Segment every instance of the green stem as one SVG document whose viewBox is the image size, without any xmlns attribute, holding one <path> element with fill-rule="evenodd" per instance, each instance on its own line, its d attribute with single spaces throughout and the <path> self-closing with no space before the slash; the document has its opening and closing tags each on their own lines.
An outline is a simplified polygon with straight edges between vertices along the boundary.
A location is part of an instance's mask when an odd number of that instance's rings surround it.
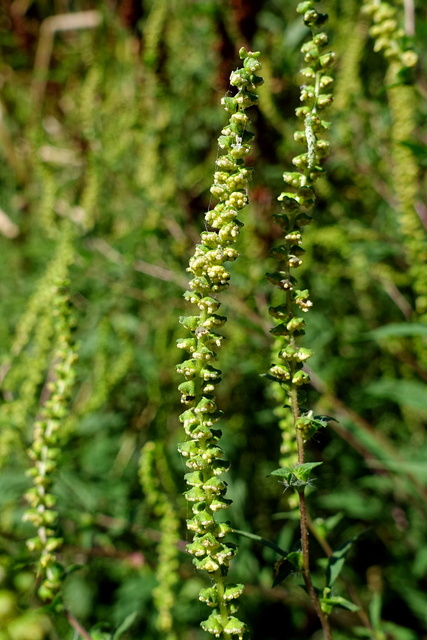
<svg viewBox="0 0 427 640">
<path fill-rule="evenodd" d="M 300 515 L 300 525 L 302 552 L 302 559 L 303 563 L 302 572 L 305 585 L 323 630 L 325 640 L 332 640 L 332 634 L 328 620 L 321 608 L 321 606 L 312 582 L 310 568 L 309 540 L 308 517 L 306 501 L 304 490 L 298 492 Z M 298 392 L 296 386 L 292 385 L 290 392 L 291 407 L 295 424 L 299 416 Z M 304 440 L 303 435 L 300 430 L 296 429 L 296 435 L 298 451 L 298 463 L 303 464 L 305 459 Z"/>
<path fill-rule="evenodd" d="M 220 614 L 223 628 L 225 627 L 228 621 L 229 614 L 228 609 L 226 602 L 224 598 L 225 589 L 223 576 L 221 574 L 221 570 L 219 569 L 213 574 L 217 587 L 219 610 Z M 230 639 L 231 635 L 224 631 L 223 635 L 225 639 Z"/>
<path fill-rule="evenodd" d="M 299 497 L 300 519 L 300 525 L 302 549 L 303 563 L 302 573 L 305 585 L 321 624 L 324 634 L 325 640 L 332 640 L 332 634 L 328 620 L 322 609 L 311 579 L 311 574 L 309 564 L 309 544 L 308 521 L 306 499 L 304 491 L 298 493 Z"/>
</svg>

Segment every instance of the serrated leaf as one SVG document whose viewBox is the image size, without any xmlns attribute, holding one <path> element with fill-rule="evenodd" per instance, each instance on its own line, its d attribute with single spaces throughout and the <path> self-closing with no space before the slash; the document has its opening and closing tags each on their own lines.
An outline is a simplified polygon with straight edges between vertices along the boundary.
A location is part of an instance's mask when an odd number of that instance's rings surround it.
<svg viewBox="0 0 427 640">
<path fill-rule="evenodd" d="M 323 462 L 315 462 L 311 463 L 305 463 L 297 465 L 296 468 L 295 473 L 296 471 L 297 478 L 303 481 L 307 481 L 309 478 L 311 472 L 314 468 L 323 464 Z"/>
<path fill-rule="evenodd" d="M 287 477 L 291 474 L 295 475 L 298 478 L 304 480 L 308 479 L 309 476 L 312 469 L 322 464 L 322 462 L 316 462 L 312 463 L 305 463 L 297 465 L 290 467 L 282 467 L 273 471 L 268 475 L 283 477 Z"/>
<path fill-rule="evenodd" d="M 275 470 L 268 475 L 283 477 L 283 482 L 286 488 L 292 487 L 299 491 L 303 491 L 303 488 L 309 484 L 310 479 L 309 477 L 312 469 L 323 463 L 321 462 L 298 464 L 289 467 L 283 467 Z"/>
</svg>

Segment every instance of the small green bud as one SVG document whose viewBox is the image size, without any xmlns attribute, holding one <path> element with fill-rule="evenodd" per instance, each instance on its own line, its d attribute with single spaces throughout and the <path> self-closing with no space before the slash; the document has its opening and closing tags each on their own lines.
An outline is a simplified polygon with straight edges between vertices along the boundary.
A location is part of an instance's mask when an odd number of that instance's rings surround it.
<svg viewBox="0 0 427 640">
<path fill-rule="evenodd" d="M 188 402 L 195 398 L 196 392 L 195 382 L 191 380 L 179 384 L 178 389 L 182 395 L 182 402 Z"/>
<path fill-rule="evenodd" d="M 197 541 L 187 544 L 186 546 L 186 550 L 192 555 L 196 557 L 202 557 L 206 555 L 206 549 Z"/>
<path fill-rule="evenodd" d="M 206 499 L 206 495 L 202 488 L 198 487 L 193 487 L 193 488 L 189 490 L 184 492 L 184 496 L 187 501 L 192 502 L 200 502 L 205 500 Z"/>
<path fill-rule="evenodd" d="M 228 601 L 238 598 L 243 593 L 244 589 L 244 585 L 240 584 L 230 584 L 226 587 L 224 595 L 224 599 Z"/>
<path fill-rule="evenodd" d="M 181 324 L 187 329 L 191 331 L 195 331 L 198 326 L 200 322 L 200 316 L 180 316 L 178 320 L 179 320 L 180 325 Z"/>
<path fill-rule="evenodd" d="M 192 440 L 191 441 L 187 441 L 183 443 L 179 443 L 178 446 L 178 451 L 185 457 L 190 457 L 197 454 L 198 452 L 198 443 Z"/>
<path fill-rule="evenodd" d="M 180 364 L 176 365 L 177 372 L 183 375 L 187 378 L 192 378 L 198 371 L 198 364 L 196 360 L 192 359 L 191 360 L 187 360 Z"/>
<path fill-rule="evenodd" d="M 187 484 L 191 486 L 199 486 L 203 485 L 203 474 L 199 471 L 195 471 L 197 472 L 193 472 L 185 474 L 184 478 Z"/>
<path fill-rule="evenodd" d="M 218 594 L 215 586 L 214 586 L 201 590 L 199 594 L 199 600 L 206 603 L 208 606 L 213 607 L 217 606 L 218 602 Z"/>
<path fill-rule="evenodd" d="M 313 39 L 313 42 L 319 47 L 325 46 L 329 41 L 328 35 L 327 34 L 322 32 L 323 33 L 316 34 Z"/>
<path fill-rule="evenodd" d="M 206 555 L 206 557 L 200 560 L 196 559 L 193 560 L 194 565 L 200 570 L 205 570 L 209 572 L 209 573 L 213 573 L 217 571 L 219 568 L 219 564 L 213 560 L 214 559 Z"/>
<path fill-rule="evenodd" d="M 246 628 L 245 624 L 236 618 L 234 617 L 230 617 L 228 622 L 224 628 L 224 633 L 225 633 L 237 636 L 239 640 L 242 638 Z"/>
<path fill-rule="evenodd" d="M 302 187 L 305 179 L 305 177 L 299 173 L 295 172 L 285 172 L 283 175 L 283 179 L 285 183 L 289 184 L 296 188 L 301 187 Z"/>
<path fill-rule="evenodd" d="M 288 211 L 291 212 L 297 211 L 299 207 L 299 201 L 295 198 L 295 194 L 291 193 L 284 192 L 279 195 L 278 200 L 282 205 L 283 208 Z"/>
<path fill-rule="evenodd" d="M 301 370 L 295 373 L 292 379 L 292 383 L 298 386 L 301 386 L 310 382 L 310 378 L 308 374 Z"/>
<path fill-rule="evenodd" d="M 278 382 L 282 382 L 286 381 L 290 379 L 290 373 L 289 371 L 285 366 L 281 365 L 275 365 L 269 368 L 269 374 L 275 378 Z"/>
<path fill-rule="evenodd" d="M 313 356 L 313 351 L 310 349 L 306 349 L 308 348 L 300 347 L 294 356 L 295 359 L 299 362 L 303 362 Z M 303 319 L 302 322 L 304 322 Z"/>
<path fill-rule="evenodd" d="M 213 498 L 211 502 L 210 507 L 213 512 L 219 511 L 220 510 L 229 508 L 232 503 L 232 501 L 233 500 L 218 496 L 218 497 Z"/>
<path fill-rule="evenodd" d="M 207 620 L 202 622 L 201 625 L 202 629 L 218 638 L 222 635 L 223 629 L 221 622 L 221 618 L 220 614 L 211 614 Z"/>
<path fill-rule="evenodd" d="M 230 467 L 230 463 L 228 461 L 220 459 L 217 459 L 212 461 L 210 467 L 214 475 L 218 476 L 219 475 L 228 471 Z M 230 530 L 229 528 L 228 531 Z"/>
<path fill-rule="evenodd" d="M 209 513 L 207 511 L 203 510 L 198 513 L 194 516 L 192 520 L 195 520 L 201 525 L 205 528 L 209 527 L 214 524 L 214 520 L 213 516 Z"/>
<path fill-rule="evenodd" d="M 325 108 L 331 104 L 333 100 L 333 98 L 332 94 L 322 94 L 318 96 L 317 105 L 319 109 L 321 109 Z"/>
<path fill-rule="evenodd" d="M 320 57 L 319 60 L 320 63 L 323 69 L 330 69 L 335 63 L 335 61 L 336 57 L 335 52 L 328 52 Z"/>
<path fill-rule="evenodd" d="M 203 488 L 206 493 L 220 494 L 226 491 L 227 483 L 217 477 L 212 477 L 203 484 Z"/>
<path fill-rule="evenodd" d="M 206 347 L 201 347 L 196 351 L 192 354 L 194 359 L 203 361 L 207 361 L 211 360 L 215 358 L 215 353 L 211 350 Z"/>
<path fill-rule="evenodd" d="M 298 317 L 294 317 L 288 322 L 287 326 L 287 330 L 292 333 L 292 332 L 299 331 L 303 330 L 305 326 L 305 322 L 304 319 Z"/>
<path fill-rule="evenodd" d="M 53 599 L 55 595 L 55 590 L 43 583 L 39 588 L 37 592 L 41 600 L 46 601 L 54 600 Z"/>
<path fill-rule="evenodd" d="M 296 11 L 301 14 L 305 13 L 312 8 L 313 2 L 313 0 L 306 0 L 308 1 L 300 2 L 297 6 Z"/>
<path fill-rule="evenodd" d="M 204 414 L 205 413 L 213 413 L 218 409 L 213 398 L 204 396 L 198 403 L 195 408 L 195 412 L 196 414 L 200 413 Z"/>
</svg>

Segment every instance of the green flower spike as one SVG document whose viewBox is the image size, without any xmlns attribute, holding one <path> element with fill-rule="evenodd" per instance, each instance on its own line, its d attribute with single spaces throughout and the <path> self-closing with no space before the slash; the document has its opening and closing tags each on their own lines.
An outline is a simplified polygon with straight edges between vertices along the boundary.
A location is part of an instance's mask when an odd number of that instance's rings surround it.
<svg viewBox="0 0 427 640">
<path fill-rule="evenodd" d="M 272 473 L 284 478 L 285 487 L 293 487 L 296 491 L 299 505 L 302 555 L 301 569 L 306 587 L 323 629 L 325 640 L 331 640 L 332 636 L 328 621 L 312 583 L 310 571 L 307 514 L 305 498 L 305 488 L 309 482 L 309 471 L 319 463 L 304 463 L 305 443 L 324 423 L 312 417 L 312 412 L 301 413 L 301 388 L 310 382 L 309 374 L 302 368 L 312 354 L 310 350 L 299 346 L 299 337 L 304 335 L 305 321 L 303 315 L 312 306 L 308 291 L 299 289 L 294 272 L 302 263 L 304 254 L 302 243 L 303 228 L 312 221 L 310 215 L 315 203 L 314 183 L 323 172 L 321 162 L 328 150 L 328 142 L 321 137 L 329 125 L 323 118 L 323 114 L 332 101 L 330 90 L 333 81 L 329 73 L 335 59 L 334 53 L 328 50 L 328 35 L 321 30 L 328 17 L 314 8 L 315 0 L 309 0 L 298 5 L 297 10 L 303 17 L 304 24 L 311 30 L 311 39 L 301 47 L 305 65 L 301 71 L 304 81 L 300 90 L 301 106 L 296 109 L 296 114 L 304 126 L 294 134 L 295 140 L 304 144 L 305 151 L 293 158 L 294 171 L 286 171 L 282 177 L 289 188 L 278 197 L 283 211 L 273 217 L 283 231 L 282 243 L 270 252 L 279 261 L 275 271 L 267 274 L 267 279 L 282 292 L 281 304 L 270 308 L 270 313 L 278 322 L 271 332 L 276 338 L 274 348 L 278 349 L 277 362 L 271 365 L 268 377 L 279 384 L 281 398 L 284 402 L 278 413 L 282 433 L 281 468 Z"/>
<path fill-rule="evenodd" d="M 58 466 L 61 450 L 61 428 L 67 415 L 67 406 L 75 376 L 74 367 L 77 356 L 71 340 L 72 320 L 70 316 L 68 295 L 63 292 L 63 281 L 55 285 L 54 306 L 56 349 L 53 360 L 52 380 L 46 384 L 50 394 L 41 411 L 40 417 L 34 425 L 33 441 L 29 451 L 29 457 L 34 463 L 27 473 L 33 479 L 33 487 L 25 494 L 29 506 L 24 515 L 24 519 L 32 523 L 38 534 L 26 542 L 29 550 L 38 552 L 38 574 L 42 578 L 38 593 L 43 600 L 52 600 L 62 584 L 63 570 L 56 557 L 56 552 L 63 540 L 55 533 L 58 515 L 55 509 L 56 499 L 52 492 L 53 476 Z"/>
<path fill-rule="evenodd" d="M 243 67 L 231 73 L 230 82 L 237 90 L 236 96 L 222 98 L 222 104 L 230 116 L 228 124 L 222 129 L 218 142 L 223 154 L 218 157 L 211 193 L 219 201 L 214 208 L 206 213 L 205 220 L 208 230 L 201 234 L 201 240 L 189 262 L 188 271 L 194 276 L 184 297 L 199 309 L 197 314 L 180 318 L 180 322 L 191 334 L 191 338 L 178 340 L 178 347 L 188 352 L 187 359 L 177 367 L 186 380 L 179 387 L 182 402 L 187 406 L 180 418 L 189 439 L 177 446 L 191 472 L 185 476 L 190 489 L 184 493 L 194 515 L 187 522 L 188 529 L 194 533 L 193 542 L 186 547 L 194 557 L 193 564 L 211 574 L 213 583 L 208 596 L 202 590 L 201 599 L 215 609 L 201 627 L 215 637 L 242 638 L 245 625 L 233 616 L 236 606 L 230 602 L 242 592 L 242 585 L 233 585 L 233 596 L 223 582 L 230 563 L 235 554 L 235 546 L 221 540 L 231 528 L 227 524 L 216 522 L 215 513 L 229 507 L 231 501 L 225 498 L 226 484 L 219 477 L 229 466 L 218 443 L 221 432 L 213 427 L 222 416 L 215 402 L 215 387 L 220 381 L 221 371 L 212 365 L 223 338 L 216 330 L 226 322 L 226 317 L 217 314 L 220 304 L 215 296 L 229 286 L 230 275 L 224 266 L 226 262 L 235 260 L 238 254 L 234 246 L 242 225 L 237 216 L 247 203 L 247 187 L 252 171 L 245 166 L 244 158 L 250 153 L 253 134 L 248 130 L 249 120 L 246 110 L 257 103 L 256 89 L 263 81 L 256 73 L 261 67 L 258 53 L 247 52 L 243 47 L 240 51 Z"/>
<path fill-rule="evenodd" d="M 278 354 L 278 361 L 271 366 L 268 377 L 280 384 L 285 404 L 290 405 L 294 419 L 290 421 L 280 412 L 283 440 L 282 453 L 288 452 L 287 464 L 296 463 L 302 455 L 302 446 L 298 454 L 295 445 L 295 423 L 300 417 L 298 390 L 310 381 L 309 375 L 302 368 L 312 354 L 311 350 L 298 346 L 297 339 L 304 334 L 305 320 L 301 313 L 306 313 L 312 305 L 308 291 L 299 289 L 293 273 L 302 263 L 305 250 L 301 247 L 303 228 L 313 220 L 310 215 L 315 203 L 314 183 L 323 172 L 321 162 L 327 153 L 328 142 L 320 137 L 329 125 L 323 118 L 324 111 L 332 102 L 330 87 L 333 81 L 328 72 L 335 60 L 334 52 L 328 51 L 328 35 L 320 30 L 327 19 L 326 15 L 316 11 L 313 0 L 299 3 L 297 10 L 303 17 L 304 22 L 311 30 L 312 38 L 301 47 L 306 66 L 300 71 L 305 81 L 301 86 L 300 100 L 303 105 L 296 109 L 296 114 L 303 124 L 303 129 L 295 132 L 294 138 L 305 145 L 305 151 L 292 159 L 297 171 L 283 173 L 283 179 L 290 188 L 278 197 L 283 211 L 273 216 L 284 232 L 283 243 L 270 252 L 279 262 L 277 270 L 267 274 L 267 279 L 283 292 L 284 299 L 279 305 L 270 308 L 269 312 L 278 322 L 271 332 L 276 338 L 274 347 Z M 293 437 L 289 439 L 288 432 L 292 421 Z"/>
</svg>

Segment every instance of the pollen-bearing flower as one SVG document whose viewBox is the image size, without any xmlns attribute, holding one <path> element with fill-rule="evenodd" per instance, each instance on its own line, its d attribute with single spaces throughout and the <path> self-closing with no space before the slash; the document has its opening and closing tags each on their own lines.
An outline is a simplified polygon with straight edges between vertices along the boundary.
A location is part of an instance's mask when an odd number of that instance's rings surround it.
<svg viewBox="0 0 427 640">
<path fill-rule="evenodd" d="M 177 368 L 186 380 L 179 386 L 182 402 L 187 408 L 180 417 L 188 439 L 178 446 L 190 471 L 185 477 L 189 489 L 184 494 L 191 507 L 193 515 L 187 522 L 187 527 L 193 534 L 193 541 L 187 547 L 197 568 L 208 571 L 214 581 L 212 587 L 202 590 L 199 598 L 214 610 L 201 626 L 214 637 L 243 638 L 244 624 L 233 615 L 236 610 L 235 601 L 244 589 L 242 585 L 224 585 L 224 579 L 230 563 L 236 552 L 235 546 L 223 540 L 231 528 L 229 524 L 217 521 L 215 515 L 219 511 L 228 508 L 231 501 L 225 497 L 227 485 L 220 476 L 229 466 L 218 443 L 222 432 L 214 426 L 223 415 L 216 405 L 215 388 L 221 379 L 221 371 L 214 366 L 223 337 L 217 332 L 225 323 L 228 318 L 217 313 L 221 304 L 215 296 L 229 286 L 230 275 L 223 264 L 237 258 L 238 254 L 234 246 L 242 225 L 238 218 L 240 212 L 247 203 L 247 188 L 252 170 L 245 166 L 245 157 L 250 153 L 253 134 L 248 130 L 249 120 L 246 110 L 257 103 L 256 89 L 263 81 L 256 73 L 261 67 L 259 53 L 247 52 L 243 47 L 240 51 L 243 67 L 231 73 L 230 82 L 237 90 L 236 95 L 222 98 L 222 105 L 230 115 L 229 122 L 222 130 L 218 142 L 223 153 L 218 157 L 211 193 L 219 202 L 205 216 L 206 230 L 202 235 L 187 268 L 193 277 L 183 297 L 198 308 L 194 315 L 180 317 L 180 323 L 189 331 L 190 337 L 178 340 L 178 347 L 187 352 L 187 358 Z"/>
</svg>

